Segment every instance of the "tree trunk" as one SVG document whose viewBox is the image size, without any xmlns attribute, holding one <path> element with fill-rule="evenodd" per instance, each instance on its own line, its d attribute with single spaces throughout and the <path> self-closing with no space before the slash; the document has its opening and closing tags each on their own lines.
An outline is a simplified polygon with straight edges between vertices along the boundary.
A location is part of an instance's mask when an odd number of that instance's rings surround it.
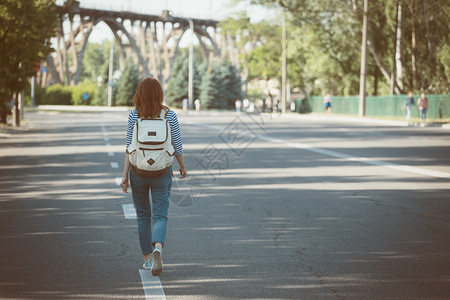
<svg viewBox="0 0 450 300">
<path fill-rule="evenodd" d="M 13 126 L 15 127 L 19 127 L 20 125 L 20 119 L 19 102 L 19 94 L 17 93 L 15 93 L 14 98 L 13 119 Z"/>
<path fill-rule="evenodd" d="M 374 59 L 376 64 L 377 65 L 379 70 L 385 78 L 388 83 L 389 83 L 392 77 L 390 76 L 388 67 L 383 63 L 380 57 L 377 53 L 372 41 L 370 34 L 368 34 L 367 37 L 367 42 L 368 48 Z M 393 86 L 394 86 L 392 94 L 395 92 L 395 93 L 399 94 L 401 93 L 399 89 L 394 80 L 394 82 Z"/>
<path fill-rule="evenodd" d="M 413 90 L 416 88 L 417 84 L 417 78 L 416 57 L 416 47 L 417 49 L 416 40 L 416 36 L 415 15 L 415 0 L 411 0 L 411 5 L 410 9 L 411 13 L 411 23 L 412 37 L 411 41 L 412 51 L 411 55 L 412 69 L 412 84 L 411 89 Z"/>
<path fill-rule="evenodd" d="M 373 92 L 376 97 L 378 94 L 378 84 L 379 76 L 379 72 L 377 68 L 375 68 L 374 75 L 374 90 Z"/>
<path fill-rule="evenodd" d="M 396 52 L 396 78 L 397 84 L 402 91 L 403 89 L 403 48 L 402 41 L 403 29 L 402 31 L 403 23 L 403 11 L 402 0 L 398 1 L 398 18 L 396 22 L 397 28 L 396 33 L 396 40 L 397 38 L 396 47 L 397 47 Z"/>
<path fill-rule="evenodd" d="M 395 28 L 393 42 L 393 46 L 392 69 L 390 79 L 390 94 L 393 95 L 394 93 L 395 86 L 396 82 L 395 80 L 396 76 L 396 61 L 397 53 L 396 55 L 397 49 L 397 38 L 398 24 L 399 6 L 400 0 L 397 0 L 396 5 Z"/>
<path fill-rule="evenodd" d="M 391 82 L 391 95 L 395 93 L 400 95 L 401 91 L 395 81 L 395 75 L 390 74 L 388 67 L 383 63 L 382 58 L 378 54 L 375 48 L 373 40 L 369 31 L 367 34 L 367 46 L 369 51 L 374 59 L 378 69 L 385 78 L 388 83 Z M 353 7 L 353 13 L 359 13 L 356 0 L 352 1 Z M 394 74 L 395 72 L 395 48 L 396 50 L 395 41 L 395 37 L 394 42 L 393 52 L 394 50 L 393 62 Z M 393 83 L 391 80 L 393 77 Z M 397 15 L 396 18 L 397 20 Z"/>
</svg>

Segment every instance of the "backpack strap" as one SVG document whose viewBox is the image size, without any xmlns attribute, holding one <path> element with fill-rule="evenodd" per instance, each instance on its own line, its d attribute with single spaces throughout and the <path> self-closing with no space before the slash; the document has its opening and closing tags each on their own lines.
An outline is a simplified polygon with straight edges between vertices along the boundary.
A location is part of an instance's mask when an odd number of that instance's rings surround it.
<svg viewBox="0 0 450 300">
<path fill-rule="evenodd" d="M 170 109 L 169 108 L 164 106 L 162 110 L 161 111 L 160 118 L 162 119 L 166 119 L 168 113 Z"/>
</svg>

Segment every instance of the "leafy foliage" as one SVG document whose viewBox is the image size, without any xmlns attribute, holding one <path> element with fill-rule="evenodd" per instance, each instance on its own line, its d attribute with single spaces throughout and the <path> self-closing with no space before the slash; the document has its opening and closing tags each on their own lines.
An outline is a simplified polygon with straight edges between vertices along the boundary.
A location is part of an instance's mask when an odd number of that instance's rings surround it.
<svg viewBox="0 0 450 300">
<path fill-rule="evenodd" d="M 75 86 L 67 87 L 71 92 L 71 104 L 76 105 L 89 105 L 93 102 L 96 97 L 97 88 L 95 83 L 87 81 L 85 81 Z"/>
<path fill-rule="evenodd" d="M 54 0 L 31 0 L 27 1 L 7 0 L 0 1 L 0 47 L 1 51 L 0 60 L 0 102 L 3 103 L 11 99 L 12 95 L 26 88 L 28 84 L 28 79 L 36 73 L 36 63 L 47 57 L 51 50 L 50 45 L 50 38 L 54 36 L 57 18 L 56 8 Z"/>
</svg>

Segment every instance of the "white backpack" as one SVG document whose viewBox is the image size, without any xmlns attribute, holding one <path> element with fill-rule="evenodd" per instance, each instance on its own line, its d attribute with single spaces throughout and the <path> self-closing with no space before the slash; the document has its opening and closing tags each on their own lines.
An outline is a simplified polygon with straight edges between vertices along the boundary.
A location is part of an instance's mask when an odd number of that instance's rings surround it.
<svg viewBox="0 0 450 300">
<path fill-rule="evenodd" d="M 160 114 L 160 118 L 154 119 L 147 119 L 139 118 L 137 119 L 133 130 L 132 141 L 128 148 L 129 158 L 131 165 L 135 168 L 137 173 L 142 176 L 149 177 L 159 176 L 164 174 L 172 164 L 175 151 L 172 144 L 170 125 L 166 117 L 169 109 L 163 109 Z"/>
</svg>

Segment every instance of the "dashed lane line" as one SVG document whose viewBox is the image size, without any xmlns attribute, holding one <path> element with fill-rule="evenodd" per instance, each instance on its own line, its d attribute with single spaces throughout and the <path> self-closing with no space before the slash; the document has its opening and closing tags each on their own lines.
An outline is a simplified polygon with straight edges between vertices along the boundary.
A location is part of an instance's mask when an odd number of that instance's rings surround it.
<svg viewBox="0 0 450 300">
<path fill-rule="evenodd" d="M 164 300 L 166 299 L 164 291 L 162 287 L 162 285 L 158 276 L 152 276 L 151 271 L 147 270 L 139 270 L 139 271 L 141 278 L 145 296 L 147 300 Z"/>
<path fill-rule="evenodd" d="M 164 300 L 166 299 L 163 287 L 160 280 L 158 276 L 153 276 L 149 270 L 143 270 L 139 270 L 139 271 L 146 300 Z M 134 206 L 133 204 L 122 204 L 124 215 L 126 219 L 135 219 L 137 218 Z"/>
<path fill-rule="evenodd" d="M 450 179 L 450 173 L 435 171 L 406 165 L 402 165 L 384 161 L 378 160 L 373 159 L 365 157 L 354 156 L 330 150 L 315 147 L 302 143 L 298 143 L 288 142 L 284 140 L 260 135 L 258 135 L 259 138 L 270 142 L 284 144 L 291 147 L 301 149 L 308 151 L 354 162 L 358 162 L 370 165 L 386 167 L 389 168 L 406 172 L 429 176 L 439 178 Z"/>
<path fill-rule="evenodd" d="M 125 219 L 137 219 L 137 217 L 134 205 L 132 204 L 122 204 L 123 211 L 124 213 Z"/>
<path fill-rule="evenodd" d="M 370 165 L 380 166 L 416 174 L 439 178 L 450 179 L 450 173 L 435 171 L 427 169 L 397 164 L 389 162 L 367 158 L 368 157 L 353 156 L 343 153 L 338 152 L 315 147 L 303 143 L 289 142 L 282 139 L 268 137 L 268 136 L 256 134 L 252 132 L 245 131 L 241 133 L 232 132 L 236 135 L 240 134 L 243 136 L 250 136 L 274 143 L 283 144 L 295 148 L 316 153 L 321 154 L 354 162 L 358 162 Z M 219 126 L 206 124 L 190 123 L 190 122 L 186 124 L 215 129 L 223 132 L 224 128 Z"/>
<path fill-rule="evenodd" d="M 160 280 L 158 276 L 152 276 L 151 271 L 140 269 L 139 272 L 146 300 L 166 300 L 165 294 Z M 125 219 L 137 219 L 137 217 L 135 209 L 134 204 L 122 204 Z M 101 126 L 104 137 L 105 142 L 109 141 L 105 127 L 103 123 Z M 116 162 L 111 162 L 111 168 L 115 169 L 119 168 L 119 164 Z M 122 178 L 120 177 L 116 177 L 114 178 L 116 185 L 120 185 Z M 109 151 L 107 156 L 114 156 L 114 152 Z M 111 147 L 111 144 L 108 143 L 104 146 Z"/>
</svg>

